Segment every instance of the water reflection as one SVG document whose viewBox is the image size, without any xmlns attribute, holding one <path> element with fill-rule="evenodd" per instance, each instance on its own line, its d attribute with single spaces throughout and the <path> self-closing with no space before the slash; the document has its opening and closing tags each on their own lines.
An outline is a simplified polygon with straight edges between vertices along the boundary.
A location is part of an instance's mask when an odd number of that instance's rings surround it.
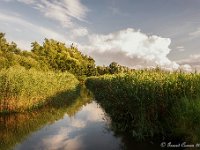
<svg viewBox="0 0 200 150">
<path fill-rule="evenodd" d="M 98 105 L 94 102 L 93 102 L 85 106 L 77 113 L 72 117 L 70 117 L 66 114 L 63 119 L 60 120 L 51 125 L 46 126 L 39 131 L 33 134 L 25 140 L 22 144 L 19 145 L 14 149 L 19 150 L 23 149 L 36 150 L 42 149 L 49 150 L 76 150 L 74 149 L 88 150 L 116 149 L 120 149 L 120 139 L 116 138 L 109 132 L 105 131 L 106 121 L 102 119 L 103 117 L 103 113 L 102 109 L 98 107 Z"/>
<path fill-rule="evenodd" d="M 21 142 L 25 139 L 26 139 L 29 134 L 40 129 L 46 125 L 51 124 L 52 124 L 58 120 L 62 119 L 67 112 L 68 116 L 72 116 L 81 109 L 83 105 L 87 105 L 86 104 L 91 102 L 92 100 L 88 92 L 85 88 L 81 88 L 81 90 L 77 89 L 76 91 L 71 91 L 67 93 L 60 93 L 54 97 L 52 98 L 52 103 L 36 111 L 28 113 L 19 114 L 5 115 L 1 115 L 0 118 L 0 150 L 6 150 L 13 149 L 13 148 L 16 144 Z M 54 99 L 58 98 L 59 101 L 63 96 L 66 100 L 62 102 L 64 103 L 57 103 L 57 101 L 53 101 Z M 65 96 L 62 95 L 65 94 Z"/>
<path fill-rule="evenodd" d="M 53 103 L 53 105 L 49 105 L 37 111 L 21 114 L 17 114 L 2 116 L 0 118 L 0 150 L 7 150 L 11 149 L 18 150 L 108 150 L 131 149 L 158 149 L 158 147 L 153 146 L 150 144 L 139 143 L 125 136 L 117 135 L 110 129 L 112 129 L 109 117 L 107 117 L 102 109 L 92 98 L 88 91 L 84 88 L 82 88 L 78 97 L 75 95 L 69 95 L 68 99 L 66 102 L 61 105 L 59 104 Z M 72 101 L 68 101 L 70 99 Z"/>
</svg>

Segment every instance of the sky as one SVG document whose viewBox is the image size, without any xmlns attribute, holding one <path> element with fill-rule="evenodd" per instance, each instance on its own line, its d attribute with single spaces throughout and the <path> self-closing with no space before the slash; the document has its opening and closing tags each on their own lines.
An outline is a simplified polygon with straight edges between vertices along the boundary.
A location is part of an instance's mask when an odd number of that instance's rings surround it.
<svg viewBox="0 0 200 150">
<path fill-rule="evenodd" d="M 114 61 L 126 66 L 134 68 L 152 67 L 159 66 L 168 69 L 181 69 L 190 71 L 195 69 L 200 70 L 200 53 L 199 49 L 200 45 L 200 0 L 111 0 L 0 0 L 0 32 L 6 33 L 6 38 L 10 41 L 16 42 L 20 48 L 27 50 L 31 50 L 31 42 L 36 41 L 42 44 L 45 38 L 58 40 L 69 45 L 73 42 L 79 48 L 82 53 L 92 56 L 96 61 L 96 65 L 107 65 Z"/>
</svg>

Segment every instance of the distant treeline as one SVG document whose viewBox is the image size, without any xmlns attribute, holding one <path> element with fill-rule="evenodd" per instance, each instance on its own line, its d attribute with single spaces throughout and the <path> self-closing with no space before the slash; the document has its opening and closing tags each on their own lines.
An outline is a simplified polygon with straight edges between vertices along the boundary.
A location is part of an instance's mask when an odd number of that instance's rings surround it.
<svg viewBox="0 0 200 150">
<path fill-rule="evenodd" d="M 4 33 L 0 33 L 0 69 L 5 68 L 9 68 L 17 65 L 25 67 L 27 69 L 34 68 L 38 70 L 45 71 L 60 71 L 64 72 L 67 71 L 77 76 L 91 76 L 107 74 L 112 74 L 133 71 L 127 67 L 120 65 L 113 61 L 109 66 L 96 66 L 95 61 L 92 57 L 82 54 L 77 48 L 72 45 L 68 48 L 64 43 L 51 39 L 45 39 L 42 45 L 35 41 L 31 43 L 31 51 L 25 51 L 18 48 L 17 44 L 13 42 L 9 43 L 6 39 Z"/>
</svg>

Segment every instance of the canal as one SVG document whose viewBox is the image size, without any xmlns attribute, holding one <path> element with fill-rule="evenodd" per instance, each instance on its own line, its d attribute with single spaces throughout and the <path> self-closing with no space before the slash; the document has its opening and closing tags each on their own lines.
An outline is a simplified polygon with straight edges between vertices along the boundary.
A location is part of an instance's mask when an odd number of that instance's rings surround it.
<svg viewBox="0 0 200 150">
<path fill-rule="evenodd" d="M 82 90 L 80 96 L 76 98 L 73 102 L 68 105 L 60 107 L 47 107 L 36 111 L 17 114 L 4 115 L 0 116 L 0 149 L 3 150 L 70 150 L 109 150 L 132 149 L 160 149 L 160 147 L 155 145 L 150 142 L 141 143 L 136 141 L 132 140 L 124 135 L 118 135 L 111 130 L 111 122 L 109 118 L 101 107 L 86 90 Z"/>
</svg>

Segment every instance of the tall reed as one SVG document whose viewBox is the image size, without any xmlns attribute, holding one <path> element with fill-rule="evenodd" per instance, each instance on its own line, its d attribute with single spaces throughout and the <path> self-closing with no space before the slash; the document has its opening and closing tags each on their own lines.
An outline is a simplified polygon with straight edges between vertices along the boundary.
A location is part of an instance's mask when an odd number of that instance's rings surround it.
<svg viewBox="0 0 200 150">
<path fill-rule="evenodd" d="M 149 71 L 137 71 L 128 74 L 106 75 L 98 77 L 91 77 L 87 79 L 86 84 L 89 89 L 93 92 L 95 96 L 97 101 L 102 105 L 105 110 L 111 117 L 115 128 L 128 132 L 138 139 L 143 139 L 147 137 L 154 137 L 155 135 L 168 136 L 180 136 L 178 135 L 173 135 L 174 129 L 178 127 L 179 124 L 176 123 L 178 118 L 173 114 L 177 113 L 179 117 L 183 110 L 188 111 L 185 108 L 186 106 L 182 104 L 184 99 L 188 99 L 190 104 L 190 108 L 195 105 L 191 104 L 192 100 L 195 104 L 197 102 L 193 100 L 198 98 L 200 93 L 200 74 L 186 73 L 175 72 Z M 187 115 L 187 117 L 194 118 L 190 115 Z M 200 119 L 197 119 L 197 122 L 200 123 Z M 195 114 L 193 113 L 187 113 L 190 114 Z"/>
<path fill-rule="evenodd" d="M 48 98 L 60 92 L 63 92 L 69 90 L 75 89 L 76 87 L 79 83 L 77 79 L 72 74 L 65 72 L 67 73 L 55 73 L 50 71 L 46 72 L 44 72 L 38 71 L 34 69 L 26 70 L 25 68 L 21 67 L 12 67 L 12 68 L 0 70 L 0 112 L 17 111 L 23 111 L 27 109 L 31 109 L 35 107 L 39 107 L 40 106 L 47 102 Z"/>
</svg>

